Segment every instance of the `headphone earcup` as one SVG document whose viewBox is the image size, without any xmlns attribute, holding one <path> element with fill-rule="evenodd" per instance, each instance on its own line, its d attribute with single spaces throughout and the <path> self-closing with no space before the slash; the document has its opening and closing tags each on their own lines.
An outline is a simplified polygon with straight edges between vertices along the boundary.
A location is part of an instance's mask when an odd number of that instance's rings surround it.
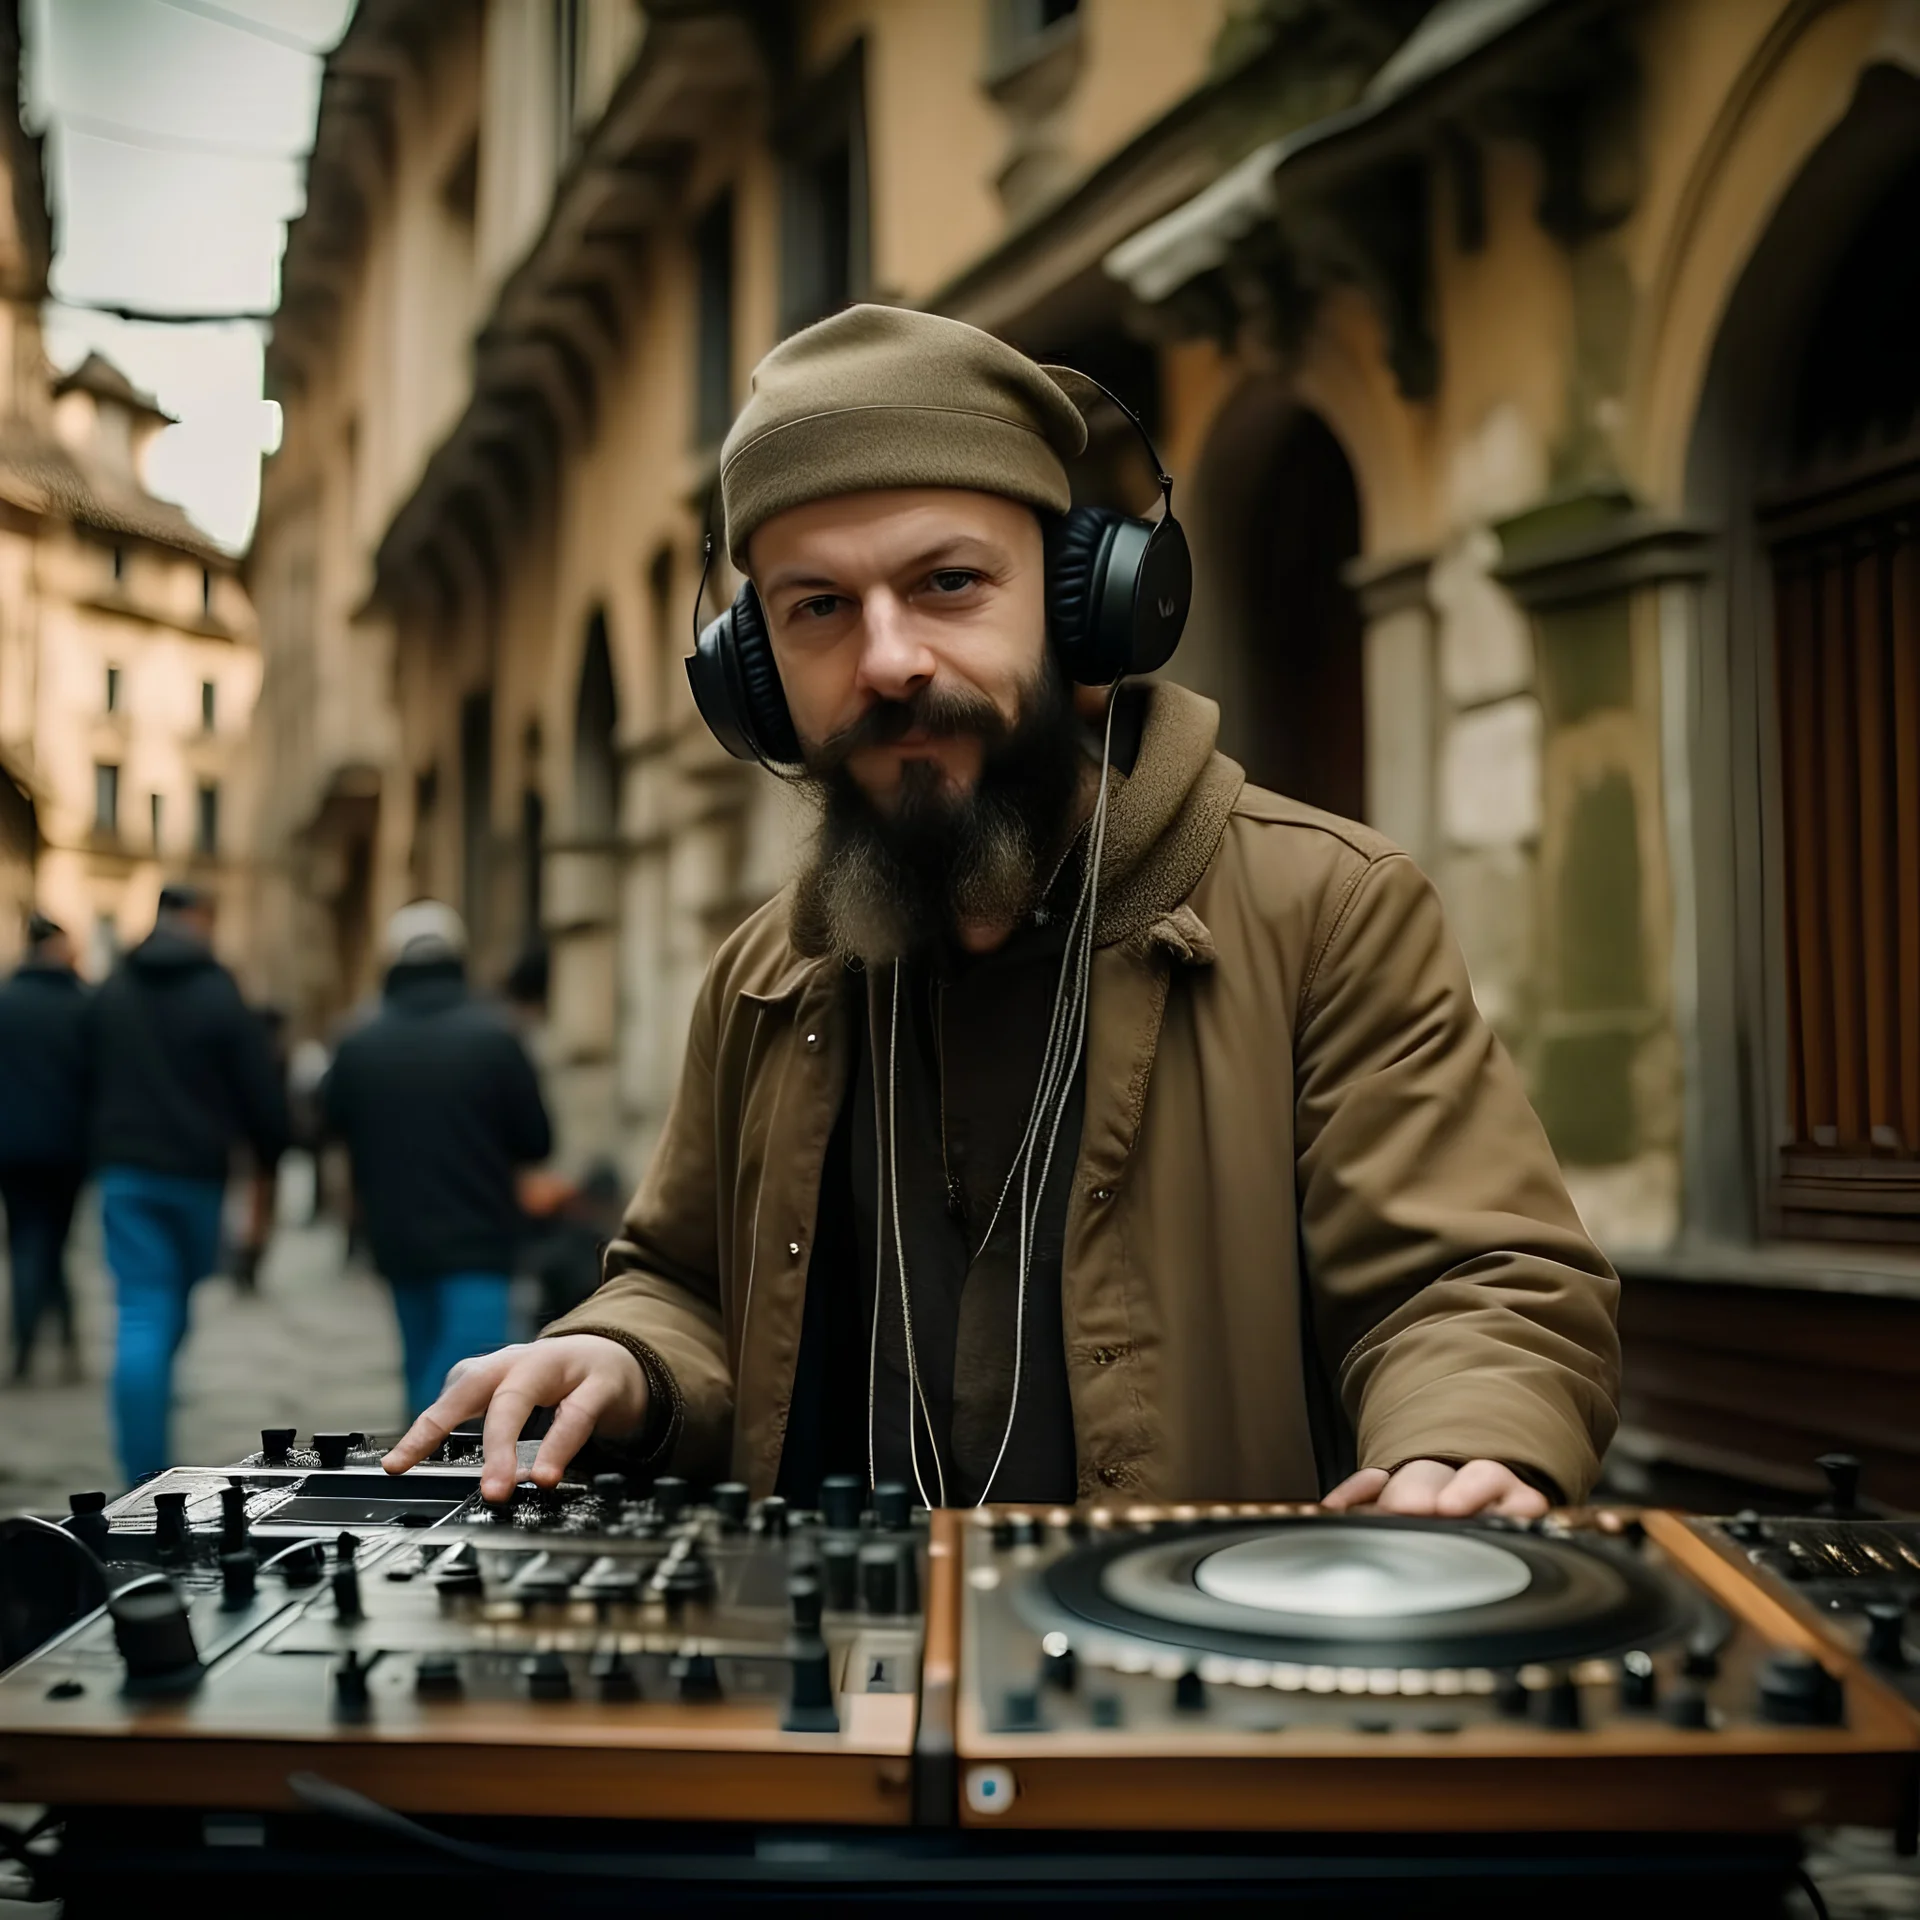
<svg viewBox="0 0 1920 1920">
<path fill-rule="evenodd" d="M 1122 516 L 1105 508 L 1077 505 L 1048 523 L 1045 540 L 1046 600 L 1048 630 L 1070 680 L 1084 684 L 1102 684 L 1118 675 L 1100 677 L 1093 628 L 1099 597 L 1100 561 Z"/>
<path fill-rule="evenodd" d="M 1068 677 L 1080 685 L 1107 686 L 1125 675 L 1158 670 L 1171 656 L 1183 629 L 1192 598 L 1191 562 L 1184 531 L 1170 514 L 1151 524 L 1103 507 L 1074 507 L 1048 526 L 1046 540 L 1048 627 Z"/>
<path fill-rule="evenodd" d="M 803 758 L 773 654 L 769 633 L 757 593 L 750 580 L 742 583 L 731 608 L 732 641 L 749 734 L 762 760 L 789 765 L 798 764 Z"/>
</svg>

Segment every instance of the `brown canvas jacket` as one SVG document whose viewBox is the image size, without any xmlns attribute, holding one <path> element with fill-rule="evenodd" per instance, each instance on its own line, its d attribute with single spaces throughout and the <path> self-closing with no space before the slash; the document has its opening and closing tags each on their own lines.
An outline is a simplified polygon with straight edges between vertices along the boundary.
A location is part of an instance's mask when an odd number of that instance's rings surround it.
<svg viewBox="0 0 1920 1920">
<path fill-rule="evenodd" d="M 1310 1499 L 1350 1464 L 1391 1467 L 1415 1457 L 1500 1459 L 1578 1500 L 1590 1489 L 1617 1418 L 1616 1276 L 1583 1230 L 1510 1060 L 1482 1020 L 1432 887 L 1407 856 L 1370 831 L 1254 787 L 1213 747 L 1218 710 L 1184 689 L 1150 688 L 1139 755 L 1111 805 L 1087 1044 L 1085 1117 L 1063 1258 L 1065 1341 L 1083 1497 Z M 823 1159 L 849 1080 L 864 985 L 858 972 L 795 948 L 784 894 L 749 919 L 716 954 L 694 1014 L 678 1096 L 596 1295 L 545 1331 L 607 1334 L 638 1354 L 671 1410 L 650 1453 L 693 1480 L 737 1477 L 763 1495 L 776 1481 L 793 1385 Z M 1310 1405 L 1323 1385 L 1318 1460 Z"/>
</svg>

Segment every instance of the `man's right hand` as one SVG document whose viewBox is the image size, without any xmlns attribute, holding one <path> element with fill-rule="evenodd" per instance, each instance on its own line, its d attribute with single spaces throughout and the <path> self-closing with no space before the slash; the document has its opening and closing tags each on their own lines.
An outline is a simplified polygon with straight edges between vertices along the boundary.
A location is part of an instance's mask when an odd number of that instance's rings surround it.
<svg viewBox="0 0 1920 1920">
<path fill-rule="evenodd" d="M 458 1364 L 450 1371 L 439 1398 L 423 1412 L 382 1462 L 388 1473 L 401 1473 L 431 1455 L 460 1423 L 485 1410 L 482 1497 L 493 1502 L 508 1500 L 518 1479 L 517 1440 L 529 1414 L 540 1405 L 554 1408 L 553 1422 L 538 1451 L 530 1476 L 538 1486 L 555 1487 L 572 1458 L 593 1433 L 617 1440 L 637 1433 L 646 1420 L 649 1402 L 648 1378 L 639 1361 L 619 1343 L 595 1334 L 575 1334 L 515 1345 Z"/>
</svg>

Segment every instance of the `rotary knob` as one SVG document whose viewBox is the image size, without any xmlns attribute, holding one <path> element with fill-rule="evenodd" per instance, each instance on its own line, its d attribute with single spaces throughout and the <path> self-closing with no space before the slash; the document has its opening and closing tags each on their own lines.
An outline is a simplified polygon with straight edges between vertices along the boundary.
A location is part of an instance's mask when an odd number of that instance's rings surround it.
<svg viewBox="0 0 1920 1920">
<path fill-rule="evenodd" d="M 128 1685 L 136 1689 L 168 1689 L 196 1684 L 202 1669 L 189 1618 L 179 1591 L 165 1574 L 151 1574 L 135 1580 L 112 1596 L 108 1608 L 117 1646 L 126 1667 Z"/>
<path fill-rule="evenodd" d="M 1759 1707 L 1762 1718 L 1782 1725 L 1829 1726 L 1841 1724 L 1845 1714 L 1843 1683 L 1812 1656 L 1795 1650 L 1774 1654 L 1762 1668 L 1759 1680 Z"/>
<path fill-rule="evenodd" d="M 661 1519 L 669 1524 L 678 1520 L 687 1506 L 690 1491 L 687 1481 L 676 1476 L 662 1475 L 654 1481 L 652 1491 L 653 1502 Z"/>
<path fill-rule="evenodd" d="M 110 1528 L 105 1512 L 107 1497 L 103 1491 L 86 1491 L 71 1494 L 68 1501 L 70 1516 L 66 1524 L 68 1531 L 98 1556 L 104 1557 L 108 1551 Z"/>
<path fill-rule="evenodd" d="M 1908 1665 L 1904 1637 L 1907 1609 L 1903 1601 L 1870 1601 L 1863 1610 L 1868 1623 L 1867 1658 L 1875 1664 L 1889 1670 L 1904 1670 Z"/>
<path fill-rule="evenodd" d="M 1621 1660 L 1620 1703 L 1624 1710 L 1647 1711 L 1657 1706 L 1658 1688 L 1656 1671 L 1651 1657 L 1644 1651 L 1636 1650 L 1626 1654 Z"/>
<path fill-rule="evenodd" d="M 185 1553 L 190 1543 L 190 1531 L 186 1516 L 187 1495 L 184 1491 L 162 1490 L 153 1495 L 156 1543 L 159 1553 L 165 1558 Z"/>
<path fill-rule="evenodd" d="M 336 1617 L 341 1623 L 355 1624 L 364 1617 L 356 1557 L 359 1541 L 349 1532 L 342 1532 L 336 1539 L 336 1560 L 332 1578 Z"/>
<path fill-rule="evenodd" d="M 449 1651 L 421 1654 L 416 1664 L 415 1675 L 415 1693 L 423 1698 L 451 1698 L 459 1696 L 463 1690 L 463 1683 L 457 1656 Z"/>
<path fill-rule="evenodd" d="M 249 1524 L 247 1512 L 247 1489 L 243 1482 L 235 1479 L 220 1490 L 222 1517 L 221 1547 L 223 1552 L 237 1551 L 249 1544 Z"/>
<path fill-rule="evenodd" d="M 1177 1713 L 1197 1713 L 1205 1710 L 1208 1704 L 1206 1686 L 1197 1669 L 1188 1668 L 1179 1675 L 1174 1684 L 1173 1706 Z"/>
<path fill-rule="evenodd" d="M 311 1438 L 323 1470 L 336 1471 L 344 1468 L 356 1436 L 350 1432 L 315 1432 Z"/>
<path fill-rule="evenodd" d="M 555 1649 L 533 1654 L 522 1662 L 521 1671 L 530 1698 L 546 1701 L 560 1701 L 570 1698 L 572 1691 L 572 1678 L 564 1656 Z"/>
<path fill-rule="evenodd" d="M 715 1661 L 712 1655 L 702 1652 L 689 1652 L 676 1657 L 672 1663 L 670 1672 L 683 1702 L 698 1703 L 716 1701 L 721 1698 L 722 1691 Z"/>
<path fill-rule="evenodd" d="M 1579 1731 L 1584 1719 L 1582 1695 L 1578 1686 L 1571 1676 L 1563 1675 L 1555 1680 L 1545 1693 L 1544 1717 L 1546 1726 L 1554 1730 Z"/>
<path fill-rule="evenodd" d="M 717 1484 L 713 1487 L 710 1498 L 713 1507 L 721 1522 L 723 1532 L 737 1532 L 745 1526 L 749 1514 L 750 1494 L 747 1485 L 736 1480 Z"/>
<path fill-rule="evenodd" d="M 592 1492 L 609 1512 L 617 1509 L 628 1496 L 628 1481 L 624 1474 L 616 1472 L 594 1474 L 591 1483 Z"/>
<path fill-rule="evenodd" d="M 761 1501 L 758 1512 L 759 1528 L 767 1539 L 785 1539 L 789 1530 L 789 1504 L 783 1497 L 776 1494 L 768 1496 Z"/>
<path fill-rule="evenodd" d="M 363 1720 L 371 1708 L 368 1676 L 371 1662 L 363 1663 L 357 1651 L 349 1647 L 333 1670 L 335 1716 L 345 1720 Z"/>
<path fill-rule="evenodd" d="M 902 1482 L 890 1481 L 877 1484 L 873 1490 L 872 1503 L 876 1526 L 884 1532 L 905 1532 L 911 1527 L 911 1499 L 909 1490 Z"/>
<path fill-rule="evenodd" d="M 1828 1497 L 1822 1506 L 1822 1511 L 1837 1515 L 1852 1515 L 1860 1511 L 1858 1503 L 1861 1464 L 1857 1456 L 1842 1452 L 1832 1452 L 1819 1456 L 1816 1463 L 1827 1480 Z"/>
<path fill-rule="evenodd" d="M 821 1634 L 822 1598 L 818 1582 L 810 1575 L 799 1575 L 790 1580 L 787 1588 L 792 1625 L 788 1645 L 790 1676 L 788 1704 L 781 1726 L 788 1732 L 830 1733 L 839 1731 L 828 1649 Z"/>
<path fill-rule="evenodd" d="M 287 1466 L 296 1437 L 296 1430 L 292 1428 L 262 1429 L 260 1433 L 262 1463 L 271 1466 Z"/>
<path fill-rule="evenodd" d="M 638 1675 L 617 1648 L 606 1650 L 593 1656 L 590 1666 L 590 1675 L 602 1701 L 615 1704 L 632 1702 L 640 1699 L 642 1691 Z"/>
<path fill-rule="evenodd" d="M 827 1610 L 835 1612 L 846 1612 L 855 1609 L 859 1596 L 859 1547 L 855 1540 L 828 1538 L 821 1542 L 820 1561 Z"/>
<path fill-rule="evenodd" d="M 826 1526 L 835 1530 L 850 1531 L 858 1528 L 865 1501 L 865 1488 L 858 1478 L 848 1475 L 831 1475 L 822 1479 L 819 1497 L 820 1507 Z"/>
</svg>

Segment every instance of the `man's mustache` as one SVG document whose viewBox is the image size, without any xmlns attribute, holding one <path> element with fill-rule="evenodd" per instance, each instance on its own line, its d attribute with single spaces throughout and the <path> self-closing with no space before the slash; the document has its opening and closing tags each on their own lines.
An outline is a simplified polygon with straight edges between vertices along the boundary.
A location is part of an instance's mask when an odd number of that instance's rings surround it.
<svg viewBox="0 0 1920 1920">
<path fill-rule="evenodd" d="M 892 744 L 915 730 L 931 738 L 979 737 L 990 747 L 1009 733 L 1009 725 L 990 699 L 983 694 L 929 683 L 904 700 L 879 699 L 855 720 L 813 747 L 806 756 L 809 770 L 819 776 L 839 771 L 853 754 L 866 748 Z"/>
</svg>

